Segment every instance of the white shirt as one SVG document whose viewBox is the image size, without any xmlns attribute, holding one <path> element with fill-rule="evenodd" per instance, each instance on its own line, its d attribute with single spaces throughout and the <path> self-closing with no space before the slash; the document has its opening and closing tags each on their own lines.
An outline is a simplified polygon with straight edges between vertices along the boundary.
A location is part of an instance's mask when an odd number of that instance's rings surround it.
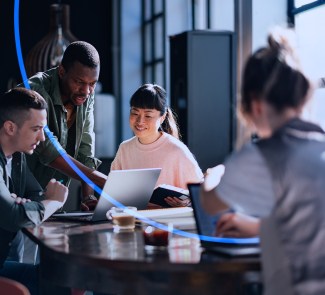
<svg viewBox="0 0 325 295">
<path fill-rule="evenodd" d="M 12 156 L 8 157 L 6 157 L 7 162 L 6 167 L 6 171 L 8 176 L 11 177 L 12 167 Z"/>
</svg>

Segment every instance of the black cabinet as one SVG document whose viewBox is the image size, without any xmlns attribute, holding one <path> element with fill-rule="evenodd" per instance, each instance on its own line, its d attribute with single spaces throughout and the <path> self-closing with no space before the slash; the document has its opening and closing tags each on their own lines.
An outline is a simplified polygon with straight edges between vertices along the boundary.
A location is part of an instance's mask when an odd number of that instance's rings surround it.
<svg viewBox="0 0 325 295">
<path fill-rule="evenodd" d="M 203 171 L 210 167 L 222 163 L 233 148 L 235 134 L 236 66 L 235 36 L 233 32 L 220 31 L 190 31 L 170 37 L 170 92 L 171 106 L 177 115 L 183 142 L 187 145 L 196 158 Z"/>
</svg>

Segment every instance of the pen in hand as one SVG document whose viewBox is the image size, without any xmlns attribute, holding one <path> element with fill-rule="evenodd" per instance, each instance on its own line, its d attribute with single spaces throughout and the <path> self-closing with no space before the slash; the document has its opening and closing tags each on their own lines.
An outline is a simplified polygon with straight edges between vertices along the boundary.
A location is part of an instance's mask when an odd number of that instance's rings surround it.
<svg viewBox="0 0 325 295">
<path fill-rule="evenodd" d="M 38 191 L 39 196 L 41 196 L 46 193 L 47 189 L 46 188 L 40 191 Z M 57 181 L 58 182 L 62 184 L 63 182 L 62 178 L 61 180 Z"/>
</svg>

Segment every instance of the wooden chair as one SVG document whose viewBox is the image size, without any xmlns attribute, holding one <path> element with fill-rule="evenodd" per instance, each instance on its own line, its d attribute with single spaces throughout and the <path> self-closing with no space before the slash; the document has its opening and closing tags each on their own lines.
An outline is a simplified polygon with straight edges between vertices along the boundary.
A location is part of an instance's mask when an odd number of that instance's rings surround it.
<svg viewBox="0 0 325 295">
<path fill-rule="evenodd" d="M 30 293 L 28 289 L 22 284 L 18 282 L 7 278 L 1 277 L 0 278 L 0 286 L 1 294 L 6 295 L 30 295 Z"/>
</svg>

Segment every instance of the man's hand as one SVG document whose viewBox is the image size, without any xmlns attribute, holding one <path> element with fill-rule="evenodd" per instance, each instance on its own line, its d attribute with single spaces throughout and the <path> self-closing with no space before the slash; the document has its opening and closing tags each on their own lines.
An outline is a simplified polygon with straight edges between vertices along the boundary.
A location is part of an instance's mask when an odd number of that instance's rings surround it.
<svg viewBox="0 0 325 295">
<path fill-rule="evenodd" d="M 15 199 L 15 203 L 20 204 L 25 204 L 27 202 L 31 202 L 31 200 L 26 198 L 17 197 L 17 195 L 13 193 L 12 192 L 11 197 L 13 197 Z"/>
<path fill-rule="evenodd" d="M 47 200 L 58 201 L 63 203 L 66 201 L 68 194 L 68 188 L 60 182 L 54 179 L 51 179 L 48 184 L 44 193 L 46 201 Z"/>
<path fill-rule="evenodd" d="M 226 213 L 221 216 L 217 224 L 216 232 L 217 230 L 217 235 L 227 237 L 239 237 L 241 238 L 258 236 L 260 228 L 260 220 L 257 218 L 239 213 Z"/>
<path fill-rule="evenodd" d="M 56 179 L 51 179 L 48 184 L 46 188 L 44 193 L 45 197 L 46 198 L 40 202 L 44 205 L 45 210 L 44 212 L 43 221 L 47 219 L 56 211 L 63 206 L 67 198 L 68 194 L 68 188 L 65 186 L 60 182 L 55 180 Z"/>
<path fill-rule="evenodd" d="M 98 199 L 93 195 L 89 195 L 82 201 L 80 206 L 82 211 L 93 211 L 95 208 L 98 202 Z"/>
</svg>

